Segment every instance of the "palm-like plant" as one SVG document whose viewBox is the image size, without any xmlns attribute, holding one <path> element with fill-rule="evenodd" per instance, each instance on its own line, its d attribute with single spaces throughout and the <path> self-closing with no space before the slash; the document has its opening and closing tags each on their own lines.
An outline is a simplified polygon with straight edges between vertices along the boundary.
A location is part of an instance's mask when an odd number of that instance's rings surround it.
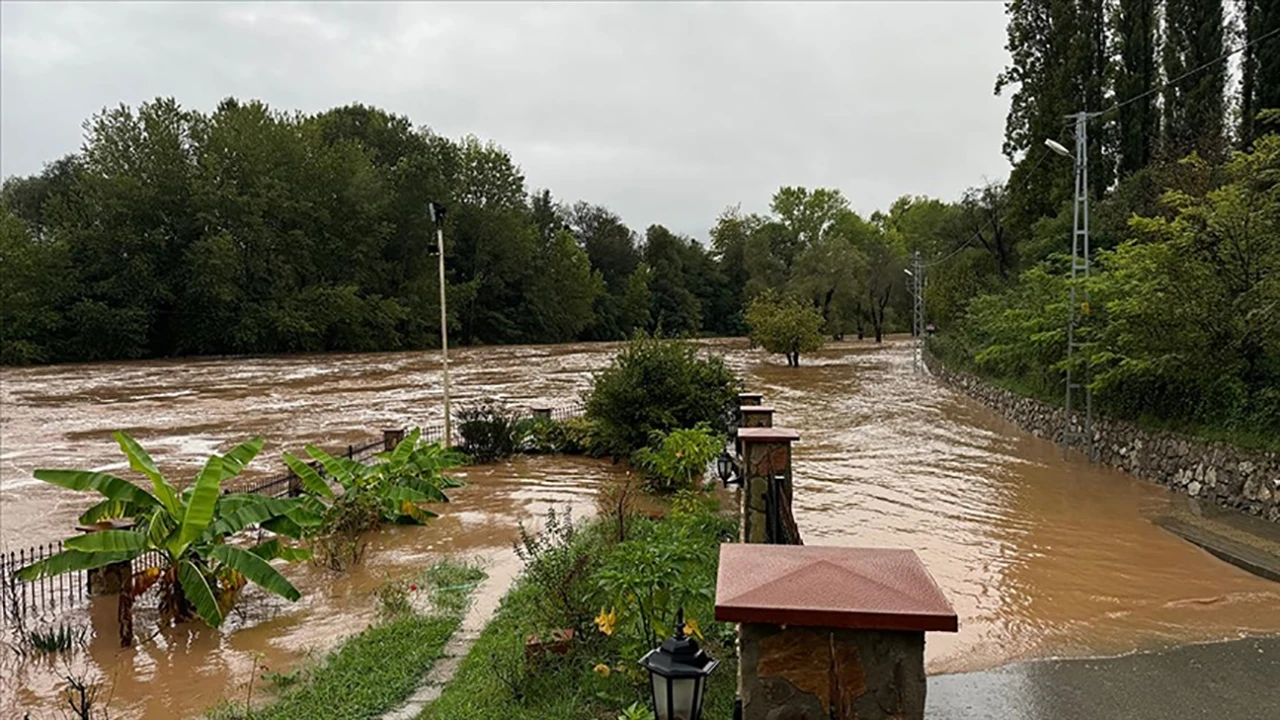
<svg viewBox="0 0 1280 720">
<path fill-rule="evenodd" d="M 138 595 L 157 582 L 162 584 L 162 610 L 165 617 L 178 622 L 197 614 L 212 627 L 219 627 L 247 581 L 290 600 L 297 600 L 301 593 L 269 563 L 272 559 L 300 560 L 308 554 L 275 538 L 246 548 L 226 543 L 228 538 L 253 524 L 294 539 L 322 519 L 312 498 L 282 499 L 253 494 L 221 494 L 221 483 L 237 476 L 262 449 L 262 438 L 251 439 L 223 455 L 210 456 L 191 484 L 180 492 L 162 475 L 147 452 L 128 433 L 116 432 L 114 436 L 132 468 L 151 480 L 151 492 L 118 477 L 100 472 L 68 470 L 36 470 L 35 478 L 64 488 L 100 493 L 105 498 L 80 516 L 81 523 L 93 523 L 112 518 L 133 518 L 134 530 L 106 530 L 66 539 L 63 551 L 19 570 L 18 578 L 28 580 L 132 560 L 148 551 L 157 551 L 163 562 L 140 573 L 131 590 Z"/>
<path fill-rule="evenodd" d="M 433 443 L 421 442 L 421 429 L 414 428 L 391 451 L 375 454 L 376 463 L 368 464 L 349 458 L 335 457 L 312 445 L 306 447 L 307 452 L 342 489 L 342 495 L 349 500 L 358 496 L 368 497 L 380 507 L 383 522 L 420 524 L 437 515 L 421 506 L 432 503 L 449 502 L 444 489 L 460 487 L 463 483 L 444 475 L 443 471 L 463 464 L 466 456 Z M 288 453 L 284 453 L 284 462 L 300 479 L 305 491 L 321 502 L 334 503 L 335 494 L 329 484 L 315 467 Z"/>
</svg>

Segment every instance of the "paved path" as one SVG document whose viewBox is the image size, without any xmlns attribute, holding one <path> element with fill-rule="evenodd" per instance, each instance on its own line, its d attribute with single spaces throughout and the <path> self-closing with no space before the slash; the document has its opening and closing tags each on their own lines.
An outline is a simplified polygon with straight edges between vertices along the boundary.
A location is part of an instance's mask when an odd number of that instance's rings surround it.
<svg viewBox="0 0 1280 720">
<path fill-rule="evenodd" d="M 990 671 L 929 677 L 926 720 L 1231 720 L 1275 720 L 1280 717 L 1280 637 L 1185 646 L 1165 651 L 1103 659 L 1057 660 L 1015 664 Z"/>
<path fill-rule="evenodd" d="M 487 577 L 473 595 L 474 600 L 471 604 L 459 627 L 444 648 L 442 657 L 434 663 L 417 689 L 401 707 L 382 716 L 381 720 L 414 720 L 426 706 L 438 698 L 446 684 L 452 679 L 461 663 L 494 613 L 519 571 L 519 564 L 511 553 L 507 552 L 499 555 L 486 564 Z"/>
</svg>

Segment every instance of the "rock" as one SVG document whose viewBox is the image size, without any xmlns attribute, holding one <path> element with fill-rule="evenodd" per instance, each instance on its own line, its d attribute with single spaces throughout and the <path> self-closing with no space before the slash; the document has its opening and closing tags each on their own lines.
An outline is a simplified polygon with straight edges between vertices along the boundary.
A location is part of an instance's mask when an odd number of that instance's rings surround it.
<svg viewBox="0 0 1280 720">
<path fill-rule="evenodd" d="M 1187 492 L 1190 496 L 1194 497 L 1198 496 L 1201 489 L 1201 483 L 1198 481 L 1192 481 L 1187 487 Z"/>
</svg>

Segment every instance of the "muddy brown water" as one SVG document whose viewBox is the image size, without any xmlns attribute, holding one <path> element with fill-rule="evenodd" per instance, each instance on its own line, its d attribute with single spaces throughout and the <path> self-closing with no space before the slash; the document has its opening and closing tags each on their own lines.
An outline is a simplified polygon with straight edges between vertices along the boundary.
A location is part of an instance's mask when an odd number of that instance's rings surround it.
<svg viewBox="0 0 1280 720">
<path fill-rule="evenodd" d="M 778 420 L 802 433 L 795 451 L 797 521 L 807 543 L 914 548 L 960 613 L 960 633 L 930 635 L 926 652 L 930 673 L 983 669 L 1026 657 L 1106 655 L 1280 630 L 1280 587 L 1214 559 L 1148 522 L 1178 500 L 1153 484 L 1089 464 L 1018 430 L 986 409 L 913 370 L 907 343 L 900 338 L 882 345 L 852 342 L 832 344 L 795 370 L 735 339 L 707 342 L 778 409 Z M 278 451 L 317 442 L 333 449 L 368 440 L 382 428 L 439 422 L 439 363 L 433 352 L 222 360 L 132 362 L 3 370 L 0 377 L 0 542 L 6 550 L 63 537 L 85 500 L 30 479 L 33 468 L 62 466 L 126 470 L 109 433 L 126 428 L 152 450 L 162 468 L 190 474 L 201 456 L 258 433 L 269 439 L 257 472 L 279 472 Z M 372 591 L 386 576 L 405 577 L 443 553 L 481 558 L 498 577 L 513 577 L 519 566 L 509 549 L 519 521 L 532 524 L 552 505 L 589 516 L 598 487 L 618 479 L 619 467 L 581 458 L 537 457 L 466 470 L 464 487 L 428 528 L 395 528 L 375 536 L 364 567 L 341 577 L 304 565 L 287 570 L 305 596 L 296 605 L 250 595 L 222 632 L 193 625 L 158 633 L 128 651 L 114 647 L 114 602 L 94 606 L 88 650 L 69 662 L 111 681 L 113 718 L 171 718 L 197 715 L 220 697 L 243 697 L 254 665 L 285 671 L 320 655 L 374 618 Z M 572 401 L 617 348 L 614 343 L 468 349 L 454 354 L 453 388 L 461 400 L 491 395 L 518 406 Z M 34 717 L 53 716 L 66 660 L 20 662 L 6 652 L 0 716 L 32 707 Z"/>
</svg>

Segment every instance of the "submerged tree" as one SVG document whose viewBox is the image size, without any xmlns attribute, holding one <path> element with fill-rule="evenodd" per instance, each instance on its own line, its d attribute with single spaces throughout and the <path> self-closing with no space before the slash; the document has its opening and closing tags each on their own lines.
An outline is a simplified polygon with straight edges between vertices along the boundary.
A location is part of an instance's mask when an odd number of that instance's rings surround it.
<svg viewBox="0 0 1280 720">
<path fill-rule="evenodd" d="M 821 333 L 823 318 L 816 309 L 791 297 L 769 292 L 755 298 L 748 307 L 746 315 L 752 341 L 770 352 L 785 354 L 789 367 L 799 367 L 801 354 L 814 351 L 822 347 L 824 339 Z"/>
</svg>

